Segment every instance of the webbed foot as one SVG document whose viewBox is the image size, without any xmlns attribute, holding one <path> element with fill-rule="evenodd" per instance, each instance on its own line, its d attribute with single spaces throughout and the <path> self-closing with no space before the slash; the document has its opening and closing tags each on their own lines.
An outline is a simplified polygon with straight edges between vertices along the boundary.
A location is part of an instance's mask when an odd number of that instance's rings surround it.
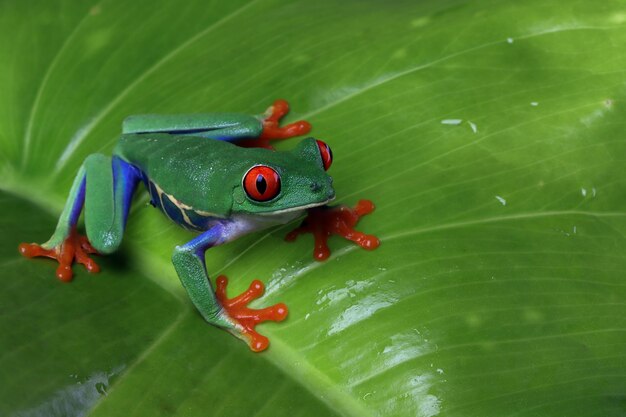
<svg viewBox="0 0 626 417">
<path fill-rule="evenodd" d="M 349 240 L 354 242 L 363 248 L 369 250 L 376 249 L 380 244 L 379 239 L 375 236 L 356 231 L 354 228 L 362 216 L 369 214 L 374 210 L 375 206 L 370 200 L 360 200 L 357 204 L 354 209 L 344 206 L 329 207 L 325 206 L 309 209 L 307 216 L 300 226 L 287 234 L 285 238 L 288 241 L 294 241 L 298 235 L 305 233 L 312 233 L 315 239 L 314 258 L 319 261 L 327 259 L 330 255 L 330 251 L 327 244 L 327 241 L 331 234 L 338 234 Z"/>
<path fill-rule="evenodd" d="M 73 229 L 63 243 L 51 249 L 48 249 L 40 245 L 33 243 L 21 243 L 18 247 L 19 252 L 24 256 L 29 258 L 38 257 L 47 257 L 56 259 L 59 263 L 56 273 L 57 278 L 62 281 L 67 282 L 71 281 L 73 277 L 72 264 L 75 261 L 85 266 L 90 273 L 97 273 L 100 269 L 93 259 L 88 256 L 90 254 L 97 254 L 97 252 L 88 241 L 87 237 L 79 235 L 77 231 Z"/>
<path fill-rule="evenodd" d="M 244 147 L 260 147 L 268 149 L 274 149 L 268 142 L 278 139 L 285 139 L 302 135 L 308 133 L 312 128 L 309 122 L 302 120 L 280 127 L 279 125 L 280 121 L 289 111 L 289 105 L 287 101 L 282 99 L 278 99 L 265 111 L 265 117 L 262 122 L 263 126 L 262 133 L 255 139 L 240 141 L 237 144 Z"/>
<path fill-rule="evenodd" d="M 260 280 L 253 280 L 248 289 L 241 294 L 231 299 L 227 298 L 226 291 L 228 281 L 226 277 L 222 275 L 217 278 L 216 285 L 216 295 L 218 300 L 227 313 L 229 317 L 240 325 L 242 333 L 248 341 L 251 350 L 258 352 L 265 350 L 269 344 L 269 339 L 255 331 L 256 325 L 266 321 L 272 321 L 279 322 L 285 319 L 288 313 L 287 305 L 279 303 L 272 306 L 260 309 L 252 309 L 246 306 L 249 302 L 260 297 L 264 292 L 264 287 Z"/>
</svg>

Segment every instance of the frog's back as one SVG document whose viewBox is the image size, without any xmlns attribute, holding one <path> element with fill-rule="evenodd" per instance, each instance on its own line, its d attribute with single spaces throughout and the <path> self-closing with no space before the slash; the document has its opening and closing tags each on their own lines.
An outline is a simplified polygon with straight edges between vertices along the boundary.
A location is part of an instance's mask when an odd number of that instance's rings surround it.
<svg viewBox="0 0 626 417">
<path fill-rule="evenodd" d="M 233 176 L 229 174 L 238 159 L 237 151 L 238 147 L 227 142 L 191 136 L 165 134 L 161 133 L 149 133 L 145 134 L 130 134 L 122 135 L 115 150 L 115 153 L 142 171 L 147 186 L 149 181 L 155 187 L 182 205 L 201 212 L 213 213 L 217 217 L 224 217 L 228 215 L 232 204 L 230 197 L 238 183 Z"/>
</svg>

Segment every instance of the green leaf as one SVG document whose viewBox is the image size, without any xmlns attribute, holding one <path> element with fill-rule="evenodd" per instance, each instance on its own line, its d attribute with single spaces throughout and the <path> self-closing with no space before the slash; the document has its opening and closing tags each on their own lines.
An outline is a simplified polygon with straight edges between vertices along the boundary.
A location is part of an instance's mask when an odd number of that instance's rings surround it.
<svg viewBox="0 0 626 417">
<path fill-rule="evenodd" d="M 300 1 L 159 2 L 106 0 L 98 4 L 43 0 L 0 4 L 0 182 L 2 208 L 0 254 L 5 285 L 0 297 L 0 415 L 19 416 L 291 415 L 394 416 L 619 416 L 626 410 L 626 265 L 625 122 L 626 15 L 621 1 L 432 2 Z M 307 119 L 314 125 L 313 134 L 329 143 L 336 158 L 331 169 L 339 202 L 351 205 L 361 198 L 373 199 L 378 209 L 359 223 L 359 229 L 380 236 L 381 248 L 369 253 L 335 237 L 330 241 L 333 257 L 323 264 L 312 260 L 312 239 L 305 235 L 292 245 L 282 240 L 290 226 L 249 236 L 207 252 L 207 267 L 213 279 L 222 272 L 231 278 L 233 294 L 242 291 L 254 277 L 266 282 L 267 295 L 256 303 L 261 306 L 283 301 L 291 308 L 287 322 L 260 327 L 273 343 L 267 353 L 255 354 L 226 333 L 206 325 L 192 307 L 169 262 L 173 247 L 192 238 L 137 198 L 121 252 L 101 260 L 103 273 L 92 277 L 79 267 L 72 285 L 56 281 L 52 261 L 20 259 L 15 246 L 21 241 L 44 241 L 51 232 L 74 174 L 88 153 L 111 153 L 123 118 L 131 114 L 230 111 L 259 114 L 279 96 L 292 102 L 290 120 Z"/>
</svg>

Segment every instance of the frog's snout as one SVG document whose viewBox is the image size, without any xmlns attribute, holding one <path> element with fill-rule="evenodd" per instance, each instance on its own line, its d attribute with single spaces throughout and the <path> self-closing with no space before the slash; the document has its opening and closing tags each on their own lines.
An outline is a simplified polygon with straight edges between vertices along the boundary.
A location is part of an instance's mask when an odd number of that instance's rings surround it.
<svg viewBox="0 0 626 417">
<path fill-rule="evenodd" d="M 321 183 L 315 181 L 310 184 L 310 188 L 312 192 L 317 192 L 321 190 L 322 188 L 322 187 Z"/>
<path fill-rule="evenodd" d="M 312 181 L 309 185 L 311 192 L 321 194 L 327 194 L 326 197 L 328 199 L 332 199 L 335 197 L 335 193 L 333 188 L 332 187 L 332 180 L 330 180 L 328 185 L 326 188 L 322 182 L 314 181 Z"/>
</svg>

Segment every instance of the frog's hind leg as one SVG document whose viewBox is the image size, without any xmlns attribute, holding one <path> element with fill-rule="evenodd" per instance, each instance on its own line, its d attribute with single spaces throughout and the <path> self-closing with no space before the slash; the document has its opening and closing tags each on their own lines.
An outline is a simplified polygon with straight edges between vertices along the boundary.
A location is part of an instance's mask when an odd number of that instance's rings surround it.
<svg viewBox="0 0 626 417">
<path fill-rule="evenodd" d="M 181 114 L 165 115 L 151 114 L 130 116 L 124 120 L 122 128 L 123 134 L 167 133 L 174 135 L 187 135 L 231 142 L 244 147 L 260 147 L 272 149 L 269 142 L 276 139 L 285 139 L 306 134 L 311 130 L 311 125 L 305 121 L 299 121 L 280 127 L 280 121 L 289 111 L 289 105 L 286 100 L 278 99 L 270 106 L 263 115 L 253 116 L 242 114 L 230 113 Z"/>
<path fill-rule="evenodd" d="M 245 138 L 255 138 L 262 134 L 263 128 L 261 120 L 256 117 L 242 114 L 228 113 L 209 113 L 205 114 L 189 114 L 157 115 L 153 114 L 130 116 L 124 120 L 122 129 L 124 134 L 167 133 L 175 135 L 185 135 L 232 142 Z"/>
<path fill-rule="evenodd" d="M 114 252 L 121 243 L 130 207 L 133 194 L 140 179 L 140 171 L 134 166 L 115 156 L 111 158 L 103 155 L 98 154 L 92 156 L 87 167 L 87 182 L 85 200 L 85 223 L 87 235 L 92 245 L 99 253 L 106 254 Z M 90 177 L 90 171 L 94 174 Z"/>
<path fill-rule="evenodd" d="M 25 257 L 34 257 L 43 256 L 57 259 L 60 265 L 57 269 L 57 277 L 63 281 L 71 281 L 73 274 L 71 264 L 75 261 L 84 265 L 91 272 L 99 272 L 99 267 L 88 255 L 94 253 L 111 253 L 118 247 L 121 241 L 133 193 L 139 180 L 139 174 L 136 168 L 117 157 L 110 158 L 100 154 L 95 154 L 88 157 L 81 167 L 74 181 L 68 199 L 60 217 L 55 231 L 51 238 L 43 245 L 23 243 L 19 246 L 19 250 Z M 77 222 L 84 207 L 87 237 L 79 235 L 76 230 Z"/>
</svg>

